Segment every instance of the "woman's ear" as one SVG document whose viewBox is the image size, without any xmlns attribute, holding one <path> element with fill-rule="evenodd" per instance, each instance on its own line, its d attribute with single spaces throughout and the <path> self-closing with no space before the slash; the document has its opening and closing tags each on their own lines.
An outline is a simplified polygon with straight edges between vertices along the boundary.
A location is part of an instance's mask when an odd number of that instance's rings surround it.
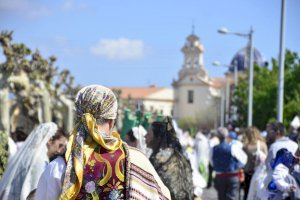
<svg viewBox="0 0 300 200">
<path fill-rule="evenodd" d="M 109 129 L 112 130 L 113 129 L 115 124 L 115 120 L 112 119 L 108 121 L 109 125 Z"/>
<path fill-rule="evenodd" d="M 47 146 L 48 147 L 53 143 L 53 139 L 51 138 L 49 141 L 48 139 Z"/>
</svg>

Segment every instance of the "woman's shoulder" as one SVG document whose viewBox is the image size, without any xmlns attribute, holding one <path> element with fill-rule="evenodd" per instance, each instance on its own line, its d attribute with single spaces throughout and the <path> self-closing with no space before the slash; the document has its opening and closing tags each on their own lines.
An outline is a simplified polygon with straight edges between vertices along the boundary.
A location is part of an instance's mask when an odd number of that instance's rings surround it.
<svg viewBox="0 0 300 200">
<path fill-rule="evenodd" d="M 61 156 L 58 156 L 58 157 L 50 162 L 47 167 L 46 170 L 49 174 L 53 175 L 58 176 L 60 177 L 64 172 L 66 167 L 66 163 L 65 159 Z"/>
<path fill-rule="evenodd" d="M 176 160 L 176 157 L 174 153 L 174 150 L 170 148 L 165 148 L 167 149 L 162 149 L 164 150 L 160 149 L 160 150 L 155 156 L 155 160 L 160 163 L 165 163 L 169 161 L 170 159 L 174 157 Z"/>
<path fill-rule="evenodd" d="M 267 154 L 268 152 L 268 148 L 266 142 L 263 140 L 259 140 L 259 141 L 261 148 L 262 151 Z"/>
<path fill-rule="evenodd" d="M 147 164 L 150 163 L 150 162 L 146 155 L 140 150 L 134 147 L 128 146 L 128 144 L 126 148 L 125 146 L 126 151 L 128 155 L 127 157 L 129 158 L 130 162 L 135 164 L 137 163 L 141 164 L 139 163 L 143 163 Z"/>
<path fill-rule="evenodd" d="M 65 158 L 62 156 L 58 156 L 48 164 L 51 166 L 65 166 L 66 164 Z"/>
<path fill-rule="evenodd" d="M 142 151 L 137 148 L 130 146 L 128 144 L 124 142 L 123 145 L 123 146 L 127 159 L 129 159 L 130 163 L 139 163 L 139 164 L 144 162 L 144 163 L 148 164 L 148 162 L 150 163 L 149 159 L 147 157 Z"/>
<path fill-rule="evenodd" d="M 136 173 L 147 174 L 147 176 L 152 175 L 155 181 L 158 185 L 164 195 L 166 195 L 167 199 L 171 199 L 170 196 L 170 194 L 168 188 L 165 186 L 154 167 L 144 153 L 139 150 L 139 149 L 129 146 L 125 143 L 124 142 L 123 146 L 127 155 L 126 156 L 128 160 L 130 171 L 135 171 Z"/>
<path fill-rule="evenodd" d="M 135 154 L 136 156 L 136 154 L 143 157 L 144 155 L 146 158 L 146 155 L 140 150 L 139 149 L 129 145 L 128 144 L 124 142 L 123 144 L 123 148 L 124 148 L 126 153 L 131 154 Z"/>
</svg>

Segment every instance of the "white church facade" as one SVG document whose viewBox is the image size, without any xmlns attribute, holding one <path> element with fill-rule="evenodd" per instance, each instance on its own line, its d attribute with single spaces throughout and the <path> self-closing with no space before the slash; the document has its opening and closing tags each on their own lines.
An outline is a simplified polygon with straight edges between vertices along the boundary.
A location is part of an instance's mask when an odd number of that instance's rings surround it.
<svg viewBox="0 0 300 200">
<path fill-rule="evenodd" d="M 147 112 L 158 113 L 165 115 L 172 115 L 177 122 L 183 119 L 187 119 L 187 121 L 191 119 L 195 120 L 199 126 L 206 125 L 207 128 L 216 128 L 219 126 L 223 126 L 230 122 L 234 122 L 238 116 L 236 108 L 232 103 L 234 84 L 234 74 L 233 66 L 236 65 L 237 67 L 238 76 L 243 75 L 247 68 L 247 58 L 248 52 L 247 47 L 240 49 L 234 56 L 231 62 L 228 70 L 223 77 L 210 77 L 206 69 L 204 62 L 204 53 L 205 49 L 198 36 L 193 33 L 187 37 L 181 51 L 183 54 L 183 63 L 179 71 L 178 76 L 172 83 L 173 88 L 161 87 L 157 87 L 153 85 L 146 87 L 117 87 L 111 88 L 119 91 L 120 103 L 121 107 L 134 109 L 137 108 Z M 262 67 L 267 65 L 260 52 L 254 48 L 253 58 L 255 63 Z"/>
<path fill-rule="evenodd" d="M 195 34 L 190 34 L 187 38 L 185 43 L 181 50 L 184 55 L 184 61 L 178 75 L 178 79 L 173 81 L 174 97 L 174 109 L 173 113 L 174 119 L 179 120 L 185 118 L 193 118 L 197 120 L 201 123 L 213 123 L 216 128 L 220 123 L 221 101 L 221 91 L 224 86 L 226 81 L 225 78 L 210 78 L 205 68 L 203 56 L 204 52 L 204 48 L 199 39 Z"/>
</svg>

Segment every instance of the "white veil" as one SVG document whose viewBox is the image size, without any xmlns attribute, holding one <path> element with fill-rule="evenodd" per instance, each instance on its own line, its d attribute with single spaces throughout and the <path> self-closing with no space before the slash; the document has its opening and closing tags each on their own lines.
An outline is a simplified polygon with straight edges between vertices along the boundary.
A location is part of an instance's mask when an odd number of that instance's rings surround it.
<svg viewBox="0 0 300 200">
<path fill-rule="evenodd" d="M 147 132 L 143 126 L 139 125 L 138 127 L 133 127 L 132 129 L 134 137 L 137 139 L 137 145 L 136 149 L 137 148 L 144 153 L 147 157 L 148 159 L 152 153 L 152 149 L 148 148 L 146 142 L 145 136 L 147 135 Z"/>
<path fill-rule="evenodd" d="M 28 195 L 32 190 L 36 189 L 39 179 L 46 166 L 49 161 L 47 154 L 47 148 L 46 144 L 55 134 L 57 130 L 57 125 L 51 122 L 42 124 L 35 128 L 28 137 L 19 151 L 15 155 L 8 164 L 8 165 L 1 181 L 0 182 L 0 199 L 5 200 L 25 200 Z"/>
</svg>

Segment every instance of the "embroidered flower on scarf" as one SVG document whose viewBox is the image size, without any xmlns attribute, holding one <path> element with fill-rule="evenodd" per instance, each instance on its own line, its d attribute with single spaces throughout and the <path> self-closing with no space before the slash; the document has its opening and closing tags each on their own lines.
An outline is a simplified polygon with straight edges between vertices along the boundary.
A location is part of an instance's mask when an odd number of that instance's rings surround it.
<svg viewBox="0 0 300 200">
<path fill-rule="evenodd" d="M 92 181 L 88 182 L 85 186 L 85 190 L 89 193 L 90 193 L 90 194 L 94 192 L 96 188 L 95 187 L 95 183 Z"/>
<path fill-rule="evenodd" d="M 112 191 L 116 190 L 116 191 L 124 189 L 124 188 L 121 183 L 122 182 L 118 181 L 116 182 L 114 178 L 112 184 L 108 183 L 107 186 L 103 191 L 105 192 Z"/>
<path fill-rule="evenodd" d="M 88 165 L 91 165 L 89 166 L 94 167 L 96 162 L 95 160 L 90 160 L 92 161 L 89 161 Z"/>
<path fill-rule="evenodd" d="M 109 195 L 109 199 L 112 200 L 118 200 L 121 196 L 119 191 L 117 190 L 112 190 Z"/>
</svg>

